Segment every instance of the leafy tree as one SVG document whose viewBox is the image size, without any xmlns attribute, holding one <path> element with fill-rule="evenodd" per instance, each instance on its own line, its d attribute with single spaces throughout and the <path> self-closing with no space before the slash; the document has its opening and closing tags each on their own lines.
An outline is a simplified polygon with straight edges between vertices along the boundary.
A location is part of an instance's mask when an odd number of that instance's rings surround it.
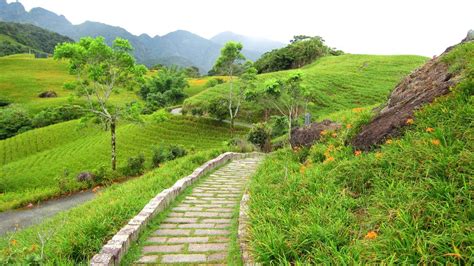
<svg viewBox="0 0 474 266">
<path fill-rule="evenodd" d="M 245 90 L 250 87 L 251 87 L 256 78 L 257 71 L 253 67 L 251 62 L 247 62 L 242 64 L 245 59 L 241 52 L 243 48 L 242 43 L 232 42 L 232 41 L 225 44 L 221 51 L 221 55 L 217 60 L 213 68 L 214 72 L 229 76 L 229 94 L 227 99 L 230 122 L 231 133 L 234 133 L 234 127 L 235 119 L 238 115 L 242 102 L 245 98 Z M 238 76 L 242 74 L 240 85 L 237 87 L 238 91 L 234 92 L 234 76 Z"/>
<path fill-rule="evenodd" d="M 108 46 L 103 37 L 92 38 L 87 37 L 82 39 L 77 43 L 64 43 L 56 47 L 54 54 L 54 59 L 69 59 L 69 67 L 70 73 L 76 75 L 78 82 L 76 89 L 79 95 L 85 97 L 87 101 L 87 111 L 99 118 L 105 126 L 110 128 L 111 136 L 111 159 L 112 169 L 116 170 L 116 128 L 118 120 L 122 117 L 128 118 L 132 117 L 136 118 L 137 114 L 130 114 L 129 112 L 137 111 L 136 107 L 127 109 L 116 106 L 111 106 L 109 102 L 110 96 L 114 93 L 119 92 L 119 86 L 128 88 L 132 88 L 143 82 L 143 76 L 146 72 L 146 68 L 141 65 L 136 65 L 135 60 L 131 53 L 133 49 L 128 40 L 118 38 L 114 41 L 112 46 Z"/>
<path fill-rule="evenodd" d="M 259 88 L 247 91 L 246 96 L 248 100 L 252 100 L 261 104 L 268 108 L 272 108 L 278 111 L 281 115 L 286 117 L 286 119 L 289 136 L 291 139 L 291 129 L 293 124 L 299 117 L 307 101 L 306 93 L 301 84 L 303 77 L 301 72 L 291 73 L 285 80 L 277 79 L 270 79 L 266 81 L 263 88 Z"/>
<path fill-rule="evenodd" d="M 192 78 L 199 78 L 200 76 L 200 72 L 198 67 L 194 66 L 192 66 L 185 68 L 185 72 L 187 77 Z"/>
<path fill-rule="evenodd" d="M 13 106 L 14 107 L 9 107 L 0 109 L 0 140 L 8 138 L 13 136 L 19 133 L 29 130 L 32 126 L 32 122 L 30 117 L 27 112 L 23 109 L 18 108 Z"/>
<path fill-rule="evenodd" d="M 147 112 L 151 113 L 165 106 L 181 102 L 186 96 L 184 92 L 185 87 L 189 86 L 186 77 L 185 71 L 181 70 L 176 67 L 169 67 L 171 68 L 164 67 L 155 75 L 151 78 L 147 79 L 140 91 L 140 95 L 146 102 Z"/>
</svg>

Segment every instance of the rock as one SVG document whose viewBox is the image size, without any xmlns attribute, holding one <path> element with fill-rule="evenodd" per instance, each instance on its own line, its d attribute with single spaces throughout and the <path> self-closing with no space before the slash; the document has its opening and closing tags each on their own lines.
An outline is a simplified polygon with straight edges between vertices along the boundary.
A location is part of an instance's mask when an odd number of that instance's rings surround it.
<svg viewBox="0 0 474 266">
<path fill-rule="evenodd" d="M 76 180 L 79 182 L 86 182 L 93 181 L 94 177 L 94 175 L 92 173 L 88 172 L 83 172 L 79 173 L 76 177 Z"/>
<path fill-rule="evenodd" d="M 342 127 L 340 124 L 329 120 L 325 120 L 319 123 L 316 122 L 307 126 L 292 129 L 290 143 L 292 147 L 309 147 L 313 145 L 316 141 L 320 139 L 321 133 L 323 130 L 329 131 L 336 130 Z"/>
<path fill-rule="evenodd" d="M 57 93 L 53 91 L 47 91 L 40 93 L 38 96 L 38 97 L 43 98 L 53 98 L 57 97 Z"/>
<path fill-rule="evenodd" d="M 403 127 L 412 123 L 414 111 L 420 108 L 424 105 L 432 102 L 438 97 L 446 94 L 450 92 L 450 88 L 457 84 L 457 77 L 448 72 L 448 65 L 441 61 L 442 55 L 430 60 L 423 66 L 413 72 L 399 83 L 392 92 L 387 103 L 370 122 L 362 127 L 360 133 L 351 141 L 353 146 L 357 149 L 367 151 L 379 145 L 389 138 L 399 136 Z M 456 46 L 452 46 L 443 53 L 446 53 Z"/>
<path fill-rule="evenodd" d="M 471 29 L 471 31 L 470 29 L 465 39 L 463 39 L 463 42 L 473 41 L 474 39 L 474 30 Z"/>
</svg>

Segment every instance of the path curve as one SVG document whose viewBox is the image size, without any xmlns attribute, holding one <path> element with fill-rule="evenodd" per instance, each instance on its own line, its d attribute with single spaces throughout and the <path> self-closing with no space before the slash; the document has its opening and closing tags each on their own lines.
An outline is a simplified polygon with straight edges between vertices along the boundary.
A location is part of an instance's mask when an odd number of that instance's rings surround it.
<svg viewBox="0 0 474 266">
<path fill-rule="evenodd" d="M 178 115 L 183 115 L 182 112 L 182 107 L 178 107 L 173 109 L 169 112 L 173 115 L 180 116 Z M 252 128 L 252 125 L 248 123 L 241 122 L 237 122 L 237 121 L 233 123 L 237 126 L 239 126 L 247 128 Z M 228 120 L 222 120 L 222 122 L 229 124 L 230 124 L 230 121 Z M 218 121 L 214 118 L 208 118 L 211 119 Z"/>
</svg>

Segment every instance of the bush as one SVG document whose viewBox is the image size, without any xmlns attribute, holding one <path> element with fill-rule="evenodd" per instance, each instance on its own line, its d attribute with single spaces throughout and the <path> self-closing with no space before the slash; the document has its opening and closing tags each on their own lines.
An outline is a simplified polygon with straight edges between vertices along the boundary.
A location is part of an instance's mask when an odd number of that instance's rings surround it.
<svg viewBox="0 0 474 266">
<path fill-rule="evenodd" d="M 0 140 L 8 138 L 13 136 L 19 133 L 24 132 L 32 128 L 32 123 L 31 119 L 29 115 L 25 110 L 15 107 L 9 107 L 7 108 L 0 109 Z"/>
<path fill-rule="evenodd" d="M 248 140 L 252 143 L 259 147 L 262 150 L 267 150 L 264 148 L 269 145 L 270 141 L 270 131 L 266 124 L 264 123 L 257 123 L 259 124 L 254 124 L 248 135 Z"/>
<path fill-rule="evenodd" d="M 223 98 L 215 98 L 209 103 L 208 112 L 210 116 L 220 121 L 224 120 L 228 117 L 229 113 L 228 107 L 228 103 L 227 99 Z"/>
<path fill-rule="evenodd" d="M 11 103 L 11 101 L 7 99 L 3 98 L 0 98 L 0 107 L 4 107 L 10 105 Z"/>
<path fill-rule="evenodd" d="M 227 146 L 229 146 L 231 150 L 231 151 L 243 153 L 246 153 L 255 151 L 256 149 L 254 145 L 248 141 L 244 139 L 238 138 L 234 138 L 227 143 Z"/>
<path fill-rule="evenodd" d="M 183 147 L 175 145 L 171 145 L 169 149 L 169 160 L 174 160 L 174 159 L 182 157 L 186 155 L 187 153 L 187 152 Z"/>
<path fill-rule="evenodd" d="M 134 157 L 132 157 L 128 158 L 128 162 L 126 167 L 123 168 L 123 174 L 127 176 L 135 176 L 139 175 L 143 173 L 145 168 L 144 165 L 145 161 L 145 157 L 143 153 L 142 153 Z"/>
<path fill-rule="evenodd" d="M 285 116 L 272 116 L 270 120 L 271 131 L 271 135 L 273 138 L 278 137 L 284 135 L 288 133 L 288 118 Z"/>
<path fill-rule="evenodd" d="M 169 120 L 170 116 L 170 115 L 165 109 L 161 109 L 161 110 L 154 112 L 151 116 L 152 120 L 157 123 L 165 122 L 165 121 Z"/>
<path fill-rule="evenodd" d="M 89 172 L 81 172 L 76 176 L 76 180 L 79 182 L 88 182 L 90 183 L 94 181 L 94 177 L 93 173 Z"/>
<path fill-rule="evenodd" d="M 209 80 L 208 80 L 204 86 L 206 88 L 214 87 L 214 86 L 225 83 L 225 80 L 221 78 L 214 78 Z"/>
<path fill-rule="evenodd" d="M 83 115 L 82 107 L 75 105 L 65 105 L 53 108 L 51 107 L 43 110 L 36 114 L 32 119 L 32 126 L 35 128 L 43 127 L 61 122 L 67 121 L 79 118 Z"/>
<path fill-rule="evenodd" d="M 159 165 L 163 163 L 170 157 L 170 153 L 168 149 L 161 145 L 162 146 L 157 147 L 153 147 L 152 154 L 152 166 L 155 167 L 159 167 Z"/>
</svg>

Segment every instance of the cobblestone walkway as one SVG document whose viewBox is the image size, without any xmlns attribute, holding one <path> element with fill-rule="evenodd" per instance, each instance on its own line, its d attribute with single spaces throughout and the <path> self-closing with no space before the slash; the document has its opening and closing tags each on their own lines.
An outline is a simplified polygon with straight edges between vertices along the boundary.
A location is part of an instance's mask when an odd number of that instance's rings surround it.
<svg viewBox="0 0 474 266">
<path fill-rule="evenodd" d="M 137 264 L 153 263 L 157 264 L 176 263 L 180 264 L 185 263 L 226 263 L 229 244 L 230 227 L 233 220 L 239 217 L 232 217 L 235 209 L 241 199 L 244 187 L 248 177 L 254 174 L 261 157 L 235 160 L 224 166 L 200 181 L 198 185 L 193 188 L 192 193 L 177 205 L 148 240 L 142 251 L 142 255 Z"/>
</svg>

